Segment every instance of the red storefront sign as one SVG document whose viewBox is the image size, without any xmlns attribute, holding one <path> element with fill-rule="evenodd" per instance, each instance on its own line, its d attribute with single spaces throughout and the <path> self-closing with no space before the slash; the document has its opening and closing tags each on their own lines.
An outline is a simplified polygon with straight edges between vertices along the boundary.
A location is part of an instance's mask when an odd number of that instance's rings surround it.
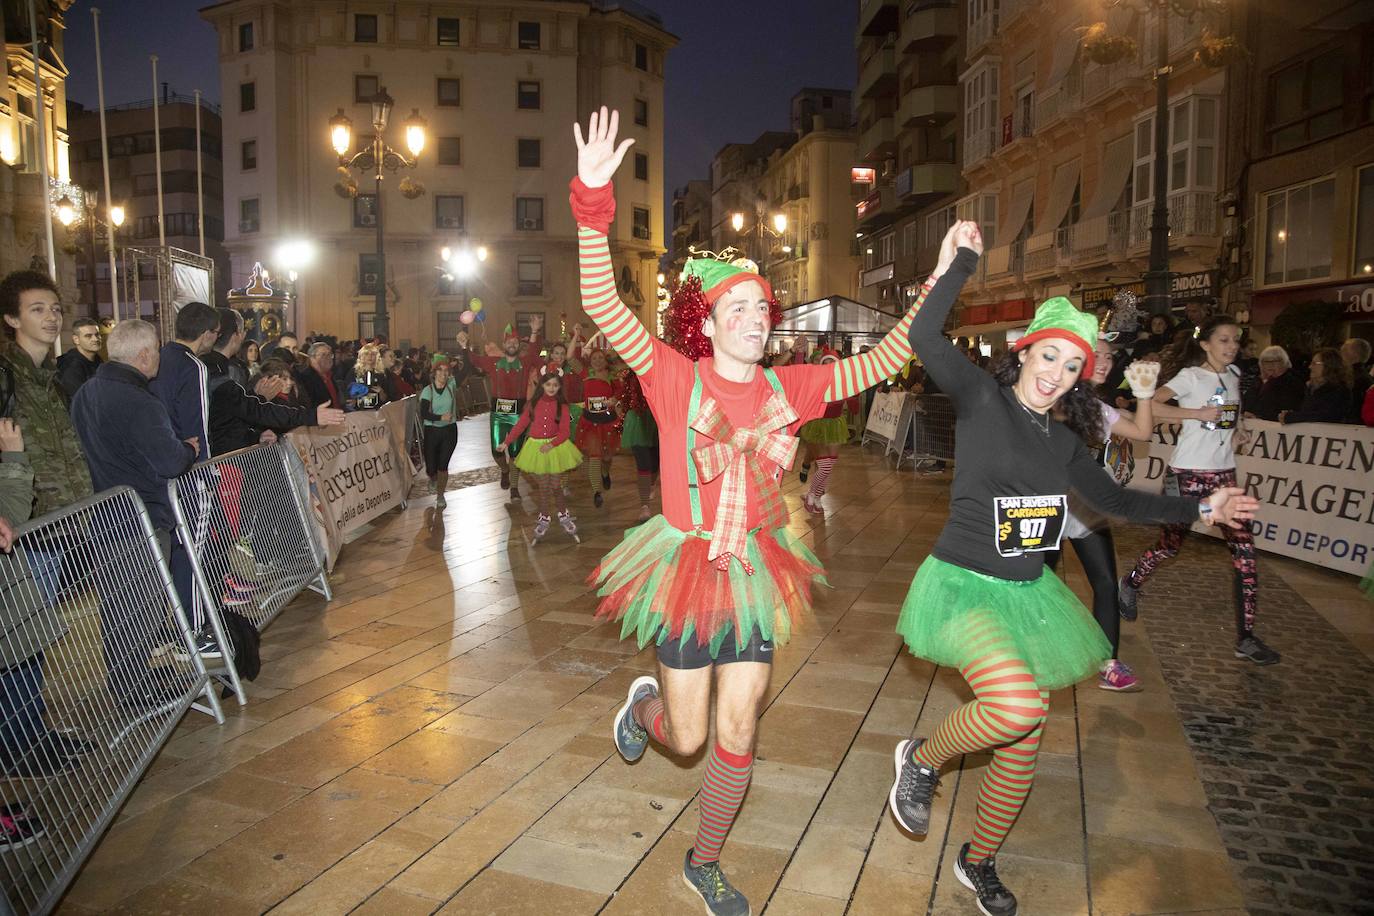
<svg viewBox="0 0 1374 916">
<path fill-rule="evenodd" d="M 1292 303 L 1321 301 L 1341 303 L 1343 307 L 1343 319 L 1354 321 L 1374 321 L 1374 282 L 1347 282 L 1300 287 L 1254 293 L 1251 302 L 1251 321 L 1258 325 L 1269 325 L 1286 306 Z"/>
</svg>

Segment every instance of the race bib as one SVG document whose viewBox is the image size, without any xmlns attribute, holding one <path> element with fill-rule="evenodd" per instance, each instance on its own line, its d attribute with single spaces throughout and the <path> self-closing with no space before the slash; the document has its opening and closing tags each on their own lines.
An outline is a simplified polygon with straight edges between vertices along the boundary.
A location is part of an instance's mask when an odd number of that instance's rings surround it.
<svg viewBox="0 0 1374 916">
<path fill-rule="evenodd" d="M 586 411 L 594 413 L 604 413 L 609 412 L 609 399 L 604 397 L 588 397 L 586 403 Z"/>
<path fill-rule="evenodd" d="M 1016 557 L 1028 552 L 1051 551 L 1059 548 L 1067 515 L 1067 498 L 1063 496 L 994 497 L 997 550 L 1002 557 Z"/>
<path fill-rule="evenodd" d="M 1237 425 L 1239 419 L 1240 409 L 1240 405 L 1235 403 L 1227 403 L 1220 405 L 1221 415 L 1216 424 L 1216 428 L 1221 429 L 1234 429 Z"/>
<path fill-rule="evenodd" d="M 517 412 L 517 399 L 496 398 L 496 413 L 513 414 Z"/>
</svg>

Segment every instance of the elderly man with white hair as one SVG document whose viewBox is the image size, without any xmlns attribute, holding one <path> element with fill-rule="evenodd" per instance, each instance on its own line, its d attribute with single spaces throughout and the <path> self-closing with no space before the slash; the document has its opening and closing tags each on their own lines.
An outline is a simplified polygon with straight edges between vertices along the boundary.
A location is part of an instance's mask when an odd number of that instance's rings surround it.
<svg viewBox="0 0 1374 916">
<path fill-rule="evenodd" d="M 1301 376 L 1293 371 L 1290 357 L 1281 346 L 1268 346 L 1259 355 L 1260 386 L 1252 401 L 1246 404 L 1246 415 L 1275 422 L 1281 412 L 1296 409 L 1303 401 L 1305 394 L 1305 384 Z"/>
</svg>

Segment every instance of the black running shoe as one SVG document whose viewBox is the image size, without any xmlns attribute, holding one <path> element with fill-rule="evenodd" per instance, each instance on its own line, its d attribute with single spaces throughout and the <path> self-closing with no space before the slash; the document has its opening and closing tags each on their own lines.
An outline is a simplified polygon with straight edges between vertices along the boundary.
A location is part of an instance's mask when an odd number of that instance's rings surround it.
<svg viewBox="0 0 1374 916">
<path fill-rule="evenodd" d="M 996 871 L 994 856 L 972 865 L 967 860 L 970 844 L 966 843 L 962 847 L 954 865 L 956 876 L 962 885 L 976 892 L 979 910 L 986 916 L 1014 916 L 1017 912 L 1017 902 L 1015 897 L 1001 882 Z"/>
<path fill-rule="evenodd" d="M 599 490 L 593 493 L 593 500 L 595 508 L 601 508 L 604 502 L 603 495 Z"/>
<path fill-rule="evenodd" d="M 927 835 L 934 792 L 939 783 L 939 775 L 937 770 L 918 763 L 912 758 L 912 754 L 927 739 L 917 738 L 899 742 L 894 753 L 895 778 L 889 796 L 889 805 L 895 818 L 901 827 L 913 835 L 922 836 Z"/>
<path fill-rule="evenodd" d="M 1129 584 L 1129 576 L 1123 576 L 1118 582 L 1118 608 L 1121 618 L 1128 621 L 1133 621 L 1137 619 L 1138 613 L 1137 603 L 1139 590 Z"/>
<path fill-rule="evenodd" d="M 603 489 L 607 491 L 612 488 L 612 482 L 610 474 L 608 473 L 602 475 L 602 479 Z"/>
<path fill-rule="evenodd" d="M 804 484 L 807 482 L 811 465 L 807 462 L 804 462 L 801 466 L 799 477 L 799 482 Z"/>
<path fill-rule="evenodd" d="M 1278 663 L 1281 659 L 1280 654 L 1273 650 L 1252 634 L 1244 638 L 1237 643 L 1235 649 L 1235 658 L 1247 659 L 1258 665 L 1265 666 Z"/>
<path fill-rule="evenodd" d="M 747 900 L 729 881 L 716 861 L 697 866 L 691 865 L 692 849 L 688 849 L 684 863 L 683 880 L 690 888 L 701 896 L 708 916 L 749 916 L 751 910 Z"/>
</svg>

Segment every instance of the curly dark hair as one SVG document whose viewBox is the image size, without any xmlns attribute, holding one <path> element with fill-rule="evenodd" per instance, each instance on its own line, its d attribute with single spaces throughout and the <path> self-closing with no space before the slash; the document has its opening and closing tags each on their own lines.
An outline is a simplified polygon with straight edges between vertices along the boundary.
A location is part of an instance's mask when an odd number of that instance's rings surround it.
<svg viewBox="0 0 1374 916">
<path fill-rule="evenodd" d="M 1105 438 L 1102 412 L 1090 378 L 1081 377 L 1055 404 L 1055 417 L 1082 439 L 1089 447 L 1099 447 Z M 1010 351 L 1001 355 L 992 365 L 990 370 L 995 380 L 1003 387 L 1011 387 L 1018 381 L 1021 371 L 1021 361 L 1018 356 L 1018 351 Z"/>
<path fill-rule="evenodd" d="M 1185 337 L 1181 342 L 1167 348 L 1163 355 L 1163 363 L 1160 378 L 1161 382 L 1175 377 L 1182 369 L 1200 365 L 1206 361 L 1206 353 L 1201 346 L 1201 341 L 1209 340 L 1218 329 L 1226 326 L 1239 327 L 1239 323 L 1231 315 L 1211 315 L 1203 321 L 1193 336 Z"/>
</svg>

